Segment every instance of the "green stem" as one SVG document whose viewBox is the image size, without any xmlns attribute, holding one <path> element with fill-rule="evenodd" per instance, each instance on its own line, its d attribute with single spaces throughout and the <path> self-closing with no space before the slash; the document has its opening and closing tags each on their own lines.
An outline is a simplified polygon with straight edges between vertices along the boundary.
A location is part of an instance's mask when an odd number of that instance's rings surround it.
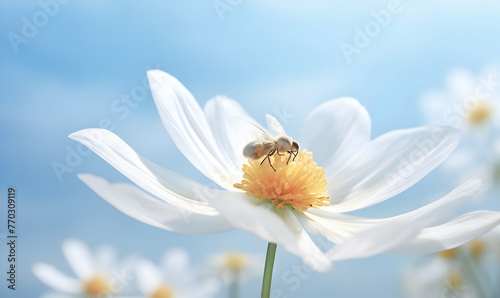
<svg viewBox="0 0 500 298">
<path fill-rule="evenodd" d="M 276 250 L 277 245 L 274 243 L 268 243 L 267 253 L 266 258 L 263 278 L 262 291 L 261 297 L 264 298 L 269 298 L 270 296 L 271 289 L 272 275 Z"/>
<path fill-rule="evenodd" d="M 239 294 L 239 281 L 235 279 L 231 284 L 229 290 L 229 297 L 232 298 L 238 298 Z"/>
</svg>

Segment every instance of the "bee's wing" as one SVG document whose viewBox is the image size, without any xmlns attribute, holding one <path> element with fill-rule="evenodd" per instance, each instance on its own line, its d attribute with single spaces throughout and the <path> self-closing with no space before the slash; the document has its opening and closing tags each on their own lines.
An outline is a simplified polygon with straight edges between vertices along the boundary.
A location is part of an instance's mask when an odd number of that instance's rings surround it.
<svg viewBox="0 0 500 298">
<path fill-rule="evenodd" d="M 270 132 L 272 136 L 276 138 L 276 137 L 286 135 L 286 132 L 278 121 L 277 119 L 276 119 L 272 116 L 268 114 L 266 114 L 266 120 L 269 132 Z"/>
<path fill-rule="evenodd" d="M 240 137 L 248 142 L 255 141 L 270 142 L 274 143 L 275 141 L 273 137 L 272 137 L 263 129 L 257 124 L 245 119 L 239 117 L 231 116 L 231 121 L 235 126 L 241 133 Z"/>
</svg>

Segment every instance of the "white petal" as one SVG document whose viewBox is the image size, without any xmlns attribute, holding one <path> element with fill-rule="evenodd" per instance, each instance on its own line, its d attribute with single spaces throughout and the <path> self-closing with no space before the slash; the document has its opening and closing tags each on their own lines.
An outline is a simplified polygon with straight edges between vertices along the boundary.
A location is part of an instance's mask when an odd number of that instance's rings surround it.
<svg viewBox="0 0 500 298">
<path fill-rule="evenodd" d="M 463 183 L 445 196 L 438 200 L 413 211 L 393 217 L 380 219 L 374 218 L 366 218 L 332 212 L 328 207 L 324 207 L 316 209 L 309 209 L 304 214 L 312 220 L 307 227 L 310 232 L 323 236 L 335 243 L 341 243 L 357 233 L 374 225 L 393 220 L 410 220 L 418 223 L 419 226 L 426 227 L 443 222 L 453 215 L 462 205 L 471 199 L 479 192 L 481 185 L 480 180 L 474 179 Z"/>
<path fill-rule="evenodd" d="M 162 274 L 158 267 L 151 262 L 147 260 L 142 260 L 137 262 L 136 269 L 136 274 L 138 286 L 139 289 L 143 294 L 148 295 L 155 290 L 164 282 Z"/>
<path fill-rule="evenodd" d="M 463 183 L 442 198 L 418 209 L 392 218 L 392 219 L 399 218 L 407 218 L 411 220 L 420 222 L 424 226 L 430 226 L 442 222 L 453 215 L 462 205 L 476 196 L 481 188 L 481 180 L 477 179 L 472 179 Z"/>
<path fill-rule="evenodd" d="M 96 271 L 96 266 L 92 254 L 86 244 L 79 240 L 73 239 L 69 239 L 64 241 L 62 246 L 63 252 L 67 261 L 80 280 L 85 280 L 92 276 Z"/>
<path fill-rule="evenodd" d="M 163 255 L 161 264 L 167 273 L 174 275 L 176 274 L 187 273 L 189 269 L 189 262 L 190 264 L 189 254 L 185 250 L 179 249 L 171 249 Z"/>
<path fill-rule="evenodd" d="M 302 218 L 300 218 L 303 225 L 309 232 L 326 238 L 330 241 L 336 244 L 342 243 L 344 241 L 360 231 L 380 222 L 381 221 L 369 218 L 364 218 L 345 214 L 325 212 L 317 212 L 317 210 L 307 210 Z"/>
<path fill-rule="evenodd" d="M 107 245 L 98 248 L 96 252 L 97 266 L 104 272 L 110 272 L 113 266 L 116 262 L 116 251 L 111 246 Z"/>
<path fill-rule="evenodd" d="M 207 214 L 204 207 L 198 211 L 192 208 L 186 209 L 181 206 L 173 206 L 150 195 L 138 188 L 129 184 L 119 183 L 111 184 L 102 178 L 88 174 L 79 174 L 78 176 L 81 180 L 101 197 L 116 208 L 127 215 L 147 224 L 160 228 L 180 233 L 212 233 L 224 231 L 232 229 L 232 226 L 221 216 L 216 213 L 212 214 Z"/>
<path fill-rule="evenodd" d="M 468 71 L 469 70 L 463 69 L 455 69 L 449 73 L 446 79 L 446 86 L 457 103 L 460 103 L 467 98 L 465 97 L 473 96 L 477 84 L 473 74 Z"/>
<path fill-rule="evenodd" d="M 282 246 L 286 250 L 301 257 L 306 264 L 317 271 L 326 271 L 330 269 L 330 263 L 324 254 L 312 241 L 303 228 L 294 214 L 286 208 L 278 210 L 274 205 L 265 203 L 257 199 L 249 197 L 242 193 L 219 191 L 218 194 L 211 196 L 206 196 L 206 200 L 210 202 L 235 228 L 254 234 L 265 240 Z"/>
<path fill-rule="evenodd" d="M 69 293 L 79 293 L 81 289 L 81 283 L 76 279 L 68 277 L 55 268 L 50 265 L 41 263 L 36 263 L 33 267 L 33 273 L 44 283 L 48 286 L 55 290 L 64 292 Z"/>
<path fill-rule="evenodd" d="M 458 246 L 483 234 L 500 223 L 500 213 L 494 212 L 484 215 L 486 211 L 466 214 L 438 227 L 424 228 L 442 221 L 450 216 L 468 199 L 477 193 L 480 183 L 476 179 L 465 183 L 440 200 L 416 210 L 396 217 L 381 220 L 381 224 L 376 224 L 362 230 L 346 240 L 332 250 L 331 257 L 334 261 L 368 257 L 373 255 L 390 251 L 425 253 L 436 252 Z"/>
<path fill-rule="evenodd" d="M 238 129 L 238 126 L 233 124 L 233 118 L 235 117 L 247 120 L 253 123 L 256 123 L 245 111 L 241 105 L 237 102 L 224 96 L 217 96 L 206 103 L 204 110 L 207 120 L 213 133 L 215 139 L 222 153 L 227 160 L 231 162 L 233 167 L 239 171 L 246 160 L 242 154 L 243 148 L 246 144 L 242 144 L 245 140 L 240 141 L 241 129 Z"/>
<path fill-rule="evenodd" d="M 173 140 L 179 149 L 196 168 L 214 182 L 227 189 L 233 189 L 233 185 L 237 180 L 238 175 L 226 160 L 219 149 L 208 123 L 202 110 L 192 95 L 177 79 L 170 75 L 159 70 L 151 70 L 147 72 L 153 97 L 163 123 Z"/>
<path fill-rule="evenodd" d="M 364 107 L 357 100 L 346 97 L 326 102 L 315 108 L 307 117 L 298 138 L 301 147 L 313 153 L 313 157 L 318 164 L 325 168 L 335 168 L 340 166 L 355 152 L 366 145 L 370 141 L 371 127 L 371 123 L 369 115 Z"/>
<path fill-rule="evenodd" d="M 459 139 L 459 130 L 448 127 L 421 127 L 419 128 L 393 131 L 377 138 L 368 144 L 363 150 L 354 156 L 343 166 L 327 173 L 327 178 L 330 182 L 328 188 L 332 204 L 331 209 L 337 212 L 346 212 L 363 208 L 379 203 L 400 193 L 416 183 L 436 167 L 451 153 L 458 143 Z"/>
<path fill-rule="evenodd" d="M 450 249 L 460 246 L 482 235 L 496 227 L 500 224 L 500 212 L 488 211 L 475 211 L 460 216 L 452 220 L 441 225 L 427 228 L 422 230 L 413 241 L 395 249 L 394 252 L 401 253 L 411 253 L 428 254 Z"/>
<path fill-rule="evenodd" d="M 168 250 L 163 256 L 161 260 L 161 264 L 162 270 L 164 274 L 165 279 L 178 287 L 192 287 L 194 282 L 195 277 L 189 266 L 190 262 L 189 254 L 185 250 L 177 248 Z"/>
<path fill-rule="evenodd" d="M 343 260 L 364 258 L 389 251 L 409 241 L 417 235 L 422 228 L 414 222 L 406 219 L 398 219 L 382 223 L 363 230 L 335 247 L 328 253 L 332 261 L 339 261 Z"/>
<path fill-rule="evenodd" d="M 269 133 L 270 131 L 271 136 L 275 137 L 275 138 L 279 136 L 287 135 L 284 129 L 279 122 L 279 121 L 272 116 L 268 114 L 266 114 L 266 120 L 268 128 Z"/>
<path fill-rule="evenodd" d="M 326 255 L 312 240 L 300 222 L 299 217 L 303 214 L 299 211 L 293 212 L 287 208 L 281 210 L 281 215 L 287 225 L 295 234 L 295 247 L 283 247 L 290 252 L 294 253 L 300 257 L 306 265 L 319 272 L 326 272 L 330 270 L 331 266 Z M 275 232 L 280 233 L 280 230 Z"/>
<path fill-rule="evenodd" d="M 111 132 L 103 129 L 86 129 L 73 133 L 69 137 L 83 144 L 93 151 L 140 187 L 158 198 L 175 206 L 198 212 L 204 212 L 214 214 L 215 212 L 212 208 L 205 203 L 197 201 L 197 194 L 193 191 L 194 185 L 198 189 L 205 191 L 210 191 L 210 189 L 182 176 L 167 170 L 151 162 L 145 158 L 139 155 L 122 140 L 117 136 Z"/>
</svg>

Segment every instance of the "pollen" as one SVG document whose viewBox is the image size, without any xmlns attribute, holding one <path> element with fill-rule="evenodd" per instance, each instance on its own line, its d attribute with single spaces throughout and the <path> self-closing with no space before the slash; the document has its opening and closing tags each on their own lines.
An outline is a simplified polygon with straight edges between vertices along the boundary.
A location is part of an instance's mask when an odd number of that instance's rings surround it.
<svg viewBox="0 0 500 298">
<path fill-rule="evenodd" d="M 468 116 L 468 120 L 471 125 L 478 125 L 482 124 L 491 118 L 493 112 L 492 107 L 488 104 L 481 104 L 476 107 L 469 112 Z"/>
<path fill-rule="evenodd" d="M 150 296 L 152 298 L 173 298 L 174 296 L 174 291 L 173 287 L 167 284 L 162 284 L 156 288 L 157 289 L 153 291 Z"/>
<path fill-rule="evenodd" d="M 287 205 L 304 212 L 307 208 L 316 208 L 329 205 L 329 197 L 327 193 L 327 187 L 328 181 L 324 176 L 325 170 L 317 165 L 313 160 L 312 153 L 302 149 L 297 155 L 294 161 L 288 154 L 279 155 L 275 154 L 262 164 L 258 161 L 249 160 L 248 164 L 243 165 L 243 180 L 239 183 L 234 184 L 234 187 L 245 191 L 247 195 L 255 197 L 262 200 L 268 200 L 275 204 L 278 209 L 280 209 Z M 273 165 L 274 169 L 269 165 L 268 160 Z"/>
<path fill-rule="evenodd" d="M 243 254 L 235 252 L 231 253 L 228 253 L 225 257 L 223 264 L 225 268 L 236 271 L 240 271 L 247 267 L 248 265 L 248 258 Z"/>
<path fill-rule="evenodd" d="M 87 280 L 83 283 L 83 287 L 84 293 L 90 296 L 106 296 L 112 294 L 112 289 L 111 284 L 107 276 L 103 274 L 99 273 Z"/>
</svg>

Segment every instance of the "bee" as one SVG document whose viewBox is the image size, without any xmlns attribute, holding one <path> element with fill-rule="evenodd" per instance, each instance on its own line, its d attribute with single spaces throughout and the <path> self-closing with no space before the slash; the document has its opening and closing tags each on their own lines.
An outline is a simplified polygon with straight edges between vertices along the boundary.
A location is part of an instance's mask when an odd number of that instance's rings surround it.
<svg viewBox="0 0 500 298">
<path fill-rule="evenodd" d="M 272 169 L 276 171 L 269 158 L 276 154 L 280 155 L 289 154 L 287 164 L 288 164 L 293 154 L 293 160 L 295 160 L 299 150 L 299 143 L 288 136 L 280 124 L 274 117 L 267 115 L 267 122 L 270 132 L 278 137 L 273 138 L 262 129 L 256 125 L 250 122 L 248 122 L 254 128 L 252 130 L 254 134 L 254 140 L 248 143 L 243 150 L 243 154 L 247 159 L 258 160 L 264 157 L 260 164 L 262 165 L 265 161 L 267 159 Z"/>
</svg>

